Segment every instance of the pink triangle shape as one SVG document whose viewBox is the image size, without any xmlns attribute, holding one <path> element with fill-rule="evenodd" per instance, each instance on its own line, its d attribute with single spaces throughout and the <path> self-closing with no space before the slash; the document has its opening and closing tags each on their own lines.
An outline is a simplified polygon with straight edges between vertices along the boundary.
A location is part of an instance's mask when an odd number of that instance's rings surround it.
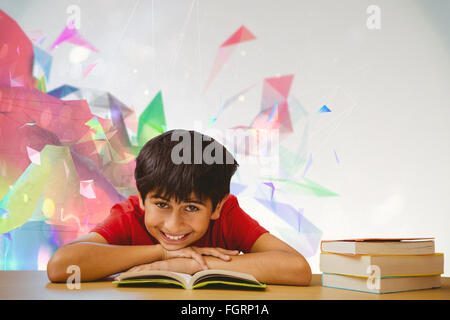
<svg viewBox="0 0 450 320">
<path fill-rule="evenodd" d="M 227 39 L 221 46 L 221 47 L 238 44 L 239 43 L 256 39 L 256 38 L 245 26 L 241 26 L 238 30 Z"/>
<path fill-rule="evenodd" d="M 74 36 L 77 32 L 78 31 L 74 28 L 68 28 L 70 27 L 66 25 L 66 26 L 58 37 L 55 41 L 51 46 L 50 50 L 52 50 L 61 43 L 68 40 L 69 39 Z"/>
<path fill-rule="evenodd" d="M 81 36 L 79 33 L 75 33 L 72 37 L 66 40 L 67 42 L 84 47 L 93 51 L 98 52 L 98 50 Z"/>
<path fill-rule="evenodd" d="M 263 88 L 261 106 L 261 110 L 265 110 L 268 109 L 272 110 L 273 106 L 277 103 L 281 103 L 285 101 L 286 101 L 286 97 L 285 97 L 279 92 L 270 85 L 264 81 Z"/>
<path fill-rule="evenodd" d="M 292 82 L 294 75 L 287 75 L 285 76 L 270 78 L 265 79 L 265 83 L 269 85 L 274 89 L 278 91 L 286 100 L 289 93 Z"/>
<path fill-rule="evenodd" d="M 52 50 L 61 43 L 66 41 L 67 42 L 77 45 L 85 47 L 93 51 L 98 52 L 98 50 L 88 42 L 79 34 L 72 21 L 68 23 L 71 25 L 65 27 L 57 39 L 52 45 L 50 49 L 51 50 Z"/>
<path fill-rule="evenodd" d="M 83 71 L 83 78 L 84 78 L 90 73 L 92 69 L 96 66 L 97 62 L 95 63 L 94 63 L 85 67 Z"/>
</svg>

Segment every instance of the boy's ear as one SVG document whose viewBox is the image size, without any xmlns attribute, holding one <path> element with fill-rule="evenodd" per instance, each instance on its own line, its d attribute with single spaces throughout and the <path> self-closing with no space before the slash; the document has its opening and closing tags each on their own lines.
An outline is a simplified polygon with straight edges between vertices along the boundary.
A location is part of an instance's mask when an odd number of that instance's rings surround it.
<svg viewBox="0 0 450 320">
<path fill-rule="evenodd" d="M 138 193 L 139 201 L 140 208 L 144 211 L 145 211 L 145 207 L 140 193 Z"/>
<path fill-rule="evenodd" d="M 224 198 L 220 201 L 216 207 L 215 211 L 211 214 L 211 220 L 216 220 L 220 217 L 220 213 L 223 205 L 225 203 L 229 196 L 229 194 L 228 194 L 224 196 Z"/>
</svg>

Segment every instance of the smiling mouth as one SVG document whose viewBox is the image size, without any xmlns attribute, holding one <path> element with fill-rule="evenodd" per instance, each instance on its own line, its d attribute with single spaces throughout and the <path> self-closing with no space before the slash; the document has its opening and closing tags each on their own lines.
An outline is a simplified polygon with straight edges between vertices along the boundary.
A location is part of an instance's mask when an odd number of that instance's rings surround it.
<svg viewBox="0 0 450 320">
<path fill-rule="evenodd" d="M 170 235 L 165 233 L 160 230 L 161 233 L 164 239 L 170 242 L 180 242 L 187 238 L 191 233 L 187 233 L 182 235 L 176 235 L 178 236 Z"/>
</svg>

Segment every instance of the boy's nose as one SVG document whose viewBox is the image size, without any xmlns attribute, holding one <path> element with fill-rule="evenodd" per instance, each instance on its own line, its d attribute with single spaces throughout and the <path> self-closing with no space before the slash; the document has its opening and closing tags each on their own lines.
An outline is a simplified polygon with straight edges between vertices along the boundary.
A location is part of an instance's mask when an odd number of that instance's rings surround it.
<svg viewBox="0 0 450 320">
<path fill-rule="evenodd" d="M 165 224 L 166 228 L 167 231 L 176 234 L 180 227 L 182 223 L 180 216 L 176 213 L 174 212 L 168 217 Z"/>
</svg>

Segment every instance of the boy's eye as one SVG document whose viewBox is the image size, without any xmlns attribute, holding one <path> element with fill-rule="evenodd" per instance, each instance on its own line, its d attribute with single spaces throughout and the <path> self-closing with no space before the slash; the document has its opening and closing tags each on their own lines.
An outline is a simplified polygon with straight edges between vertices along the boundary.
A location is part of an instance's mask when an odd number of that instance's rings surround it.
<svg viewBox="0 0 450 320">
<path fill-rule="evenodd" d="M 186 207 L 187 211 L 192 212 L 198 211 L 199 210 L 196 206 L 190 205 Z"/>
<path fill-rule="evenodd" d="M 156 206 L 160 208 L 167 208 L 167 203 L 162 202 L 158 202 L 154 204 L 156 205 Z"/>
</svg>

